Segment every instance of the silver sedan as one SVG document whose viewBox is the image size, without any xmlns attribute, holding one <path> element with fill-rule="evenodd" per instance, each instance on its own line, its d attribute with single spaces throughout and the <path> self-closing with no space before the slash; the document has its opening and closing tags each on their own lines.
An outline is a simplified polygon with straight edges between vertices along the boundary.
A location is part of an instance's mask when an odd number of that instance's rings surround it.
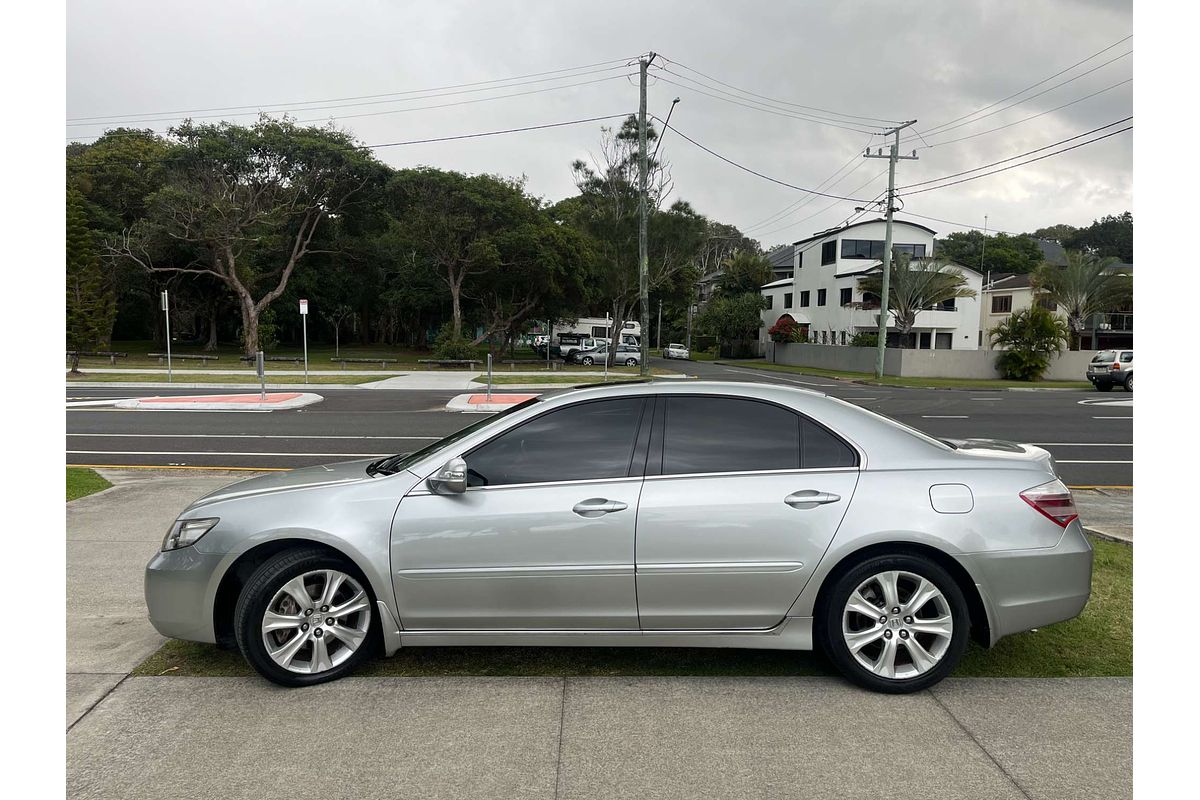
<svg viewBox="0 0 1200 800">
<path fill-rule="evenodd" d="M 1034 446 L 987 440 L 945 442 L 830 396 L 765 384 L 632 382 L 545 396 L 478 422 L 415 453 L 249 478 L 199 499 L 181 514 L 145 571 L 149 619 L 166 636 L 238 647 L 251 665 L 272 682 L 296 687 L 344 676 L 372 655 L 420 645 L 669 646 L 823 650 L 848 679 L 876 691 L 911 692 L 930 686 L 952 672 L 971 638 L 988 647 L 1003 636 L 1075 617 L 1089 598 L 1092 557 L 1072 500 L 1047 452 Z"/>
</svg>

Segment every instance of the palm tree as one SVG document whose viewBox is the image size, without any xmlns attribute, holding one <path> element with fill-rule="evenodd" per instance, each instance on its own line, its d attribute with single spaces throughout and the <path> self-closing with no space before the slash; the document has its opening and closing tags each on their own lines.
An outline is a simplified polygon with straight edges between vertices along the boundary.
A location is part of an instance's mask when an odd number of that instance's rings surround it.
<svg viewBox="0 0 1200 800">
<path fill-rule="evenodd" d="M 1012 314 L 989 331 L 989 337 L 994 344 L 1005 349 L 998 361 L 998 366 L 1007 378 L 1032 381 L 1040 379 L 1049 365 L 1051 356 L 1060 354 L 1069 336 L 1068 325 L 1062 318 L 1037 305 Z"/>
<path fill-rule="evenodd" d="M 1088 320 L 1096 314 L 1112 311 L 1127 302 L 1131 298 L 1132 287 L 1129 275 L 1113 269 L 1118 260 L 1114 258 L 1101 258 L 1089 253 L 1068 251 L 1066 255 L 1067 265 L 1060 267 L 1044 263 L 1034 275 L 1034 285 L 1045 293 L 1046 297 L 1056 303 L 1060 311 L 1065 314 L 1070 331 L 1070 350 L 1079 350 L 1081 335 Z"/>
<path fill-rule="evenodd" d="M 921 259 L 913 262 L 910 254 L 894 251 L 890 271 L 888 308 L 893 314 L 896 327 L 903 347 L 920 311 L 930 309 L 951 299 L 975 297 L 977 292 L 969 288 L 961 271 L 949 266 L 949 262 L 939 259 Z M 882 273 L 861 279 L 861 289 L 879 296 L 882 292 Z"/>
</svg>

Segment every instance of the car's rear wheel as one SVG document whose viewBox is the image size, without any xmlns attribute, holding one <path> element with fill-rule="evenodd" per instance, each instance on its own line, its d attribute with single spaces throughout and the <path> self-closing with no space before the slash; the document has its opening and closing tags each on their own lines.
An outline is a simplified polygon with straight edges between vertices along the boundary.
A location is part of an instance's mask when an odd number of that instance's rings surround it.
<svg viewBox="0 0 1200 800">
<path fill-rule="evenodd" d="M 1104 381 L 1097 381 L 1095 384 L 1096 389 L 1101 392 L 1107 392 L 1112 390 L 1113 386 L 1112 382 Z"/>
<path fill-rule="evenodd" d="M 919 555 L 898 554 L 869 557 L 837 578 L 818 616 L 817 637 L 828 657 L 845 677 L 864 688 L 887 693 L 907 693 L 922 690 L 939 682 L 954 669 L 966 648 L 970 626 L 969 613 L 964 594 L 953 577 L 934 561 Z"/>
<path fill-rule="evenodd" d="M 1132 393 L 1133 389 L 1133 375 L 1131 372 L 1125 379 L 1124 384 L 1124 388 L 1126 392 Z"/>
<path fill-rule="evenodd" d="M 350 672 L 379 648 L 379 624 L 373 611 L 374 602 L 364 578 L 350 562 L 325 550 L 305 548 L 283 552 L 260 566 L 245 584 L 235 608 L 234 625 L 239 648 L 248 662 L 267 679 L 284 686 L 303 686 L 333 680 Z"/>
<path fill-rule="evenodd" d="M 585 357 L 581 359 L 581 363 L 586 366 L 590 366 L 594 363 L 592 357 Z"/>
<path fill-rule="evenodd" d="M 637 360 L 633 358 L 627 358 L 625 362 L 625 366 L 637 366 Z"/>
</svg>

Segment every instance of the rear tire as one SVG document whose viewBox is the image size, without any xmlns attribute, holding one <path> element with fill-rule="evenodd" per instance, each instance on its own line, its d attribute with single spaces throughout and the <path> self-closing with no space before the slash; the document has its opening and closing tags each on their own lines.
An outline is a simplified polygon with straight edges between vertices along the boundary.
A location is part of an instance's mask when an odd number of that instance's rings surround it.
<svg viewBox="0 0 1200 800">
<path fill-rule="evenodd" d="M 1096 391 L 1104 392 L 1108 392 L 1112 390 L 1113 386 L 1112 382 L 1101 381 L 1095 382 Z"/>
<path fill-rule="evenodd" d="M 274 683 L 289 687 L 307 686 L 334 680 L 351 672 L 380 649 L 380 623 L 375 612 L 375 600 L 368 583 L 353 563 L 324 549 L 304 548 L 284 551 L 261 565 L 250 577 L 239 596 L 234 613 L 234 626 L 238 647 L 247 661 L 259 674 Z M 308 593 L 309 608 L 298 607 L 305 605 L 299 591 Z M 278 624 L 278 630 L 265 631 L 267 624 Z M 267 647 L 270 638 L 275 655 Z M 353 609 L 338 615 L 339 609 Z M 327 591 L 336 582 L 336 590 Z"/>
<path fill-rule="evenodd" d="M 593 363 L 593 359 L 589 357 L 584 357 L 581 361 L 582 364 L 586 366 L 591 366 Z"/>
<path fill-rule="evenodd" d="M 939 682 L 954 670 L 966 649 L 970 626 L 969 610 L 961 588 L 948 572 L 931 559 L 918 555 L 896 554 L 870 557 L 846 571 L 835 581 L 816 616 L 816 640 L 829 659 L 848 680 L 873 691 L 896 694 L 918 692 Z"/>
<path fill-rule="evenodd" d="M 1131 372 L 1126 378 L 1123 385 L 1126 392 L 1133 393 L 1133 376 Z"/>
<path fill-rule="evenodd" d="M 637 360 L 633 358 L 627 358 L 624 365 L 632 367 L 637 365 Z"/>
</svg>

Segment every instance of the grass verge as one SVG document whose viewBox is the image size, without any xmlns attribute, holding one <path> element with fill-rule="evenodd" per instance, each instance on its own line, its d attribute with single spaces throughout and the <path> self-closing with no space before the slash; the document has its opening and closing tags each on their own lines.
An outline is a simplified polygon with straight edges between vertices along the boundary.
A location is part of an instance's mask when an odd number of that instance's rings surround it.
<svg viewBox="0 0 1200 800">
<path fill-rule="evenodd" d="M 390 658 L 372 659 L 357 674 L 364 676 L 758 676 L 830 675 L 834 670 L 820 654 L 810 652 L 691 648 L 416 647 L 403 649 Z M 990 651 L 973 644 L 954 675 L 977 677 L 1078 677 L 1132 675 L 1132 546 L 1094 539 L 1095 559 L 1092 598 L 1080 617 L 1067 622 L 1005 638 Z M 220 650 L 211 645 L 170 641 L 133 671 L 136 676 L 247 676 L 255 674 L 238 653 Z"/>
<path fill-rule="evenodd" d="M 724 360 L 718 363 L 730 366 L 738 366 L 757 369 L 855 381 L 879 385 L 919 388 L 952 388 L 985 389 L 1025 388 L 1092 389 L 1089 381 L 1039 381 L 1035 382 L 993 379 L 929 378 L 912 378 L 889 376 L 877 381 L 872 373 L 794 366 L 768 363 L 760 359 Z"/>
<path fill-rule="evenodd" d="M 159 374 L 141 373 L 84 373 L 73 376 L 68 372 L 65 379 L 68 384 L 102 382 L 131 383 L 167 383 L 167 374 L 165 370 Z M 253 373 L 232 375 L 210 374 L 175 374 L 174 383 L 185 384 L 202 383 L 259 385 L 259 378 Z M 337 375 L 310 375 L 307 384 L 360 384 L 383 380 L 392 376 L 384 375 L 362 376 L 348 372 Z M 268 373 L 265 381 L 267 385 L 301 385 L 305 383 L 303 375 L 272 375 Z"/>
<path fill-rule="evenodd" d="M 66 501 L 68 502 L 109 488 L 112 484 L 91 469 L 81 468 L 68 468 L 66 470 Z"/>
<path fill-rule="evenodd" d="M 637 370 L 621 371 L 610 370 L 607 379 L 602 375 L 510 375 L 493 373 L 492 381 L 493 385 L 532 385 L 536 384 L 555 385 L 580 385 L 636 379 L 638 375 Z M 651 368 L 651 376 L 674 375 L 674 371 L 658 368 Z M 475 382 L 487 384 L 487 374 L 482 374 L 472 378 Z"/>
</svg>

